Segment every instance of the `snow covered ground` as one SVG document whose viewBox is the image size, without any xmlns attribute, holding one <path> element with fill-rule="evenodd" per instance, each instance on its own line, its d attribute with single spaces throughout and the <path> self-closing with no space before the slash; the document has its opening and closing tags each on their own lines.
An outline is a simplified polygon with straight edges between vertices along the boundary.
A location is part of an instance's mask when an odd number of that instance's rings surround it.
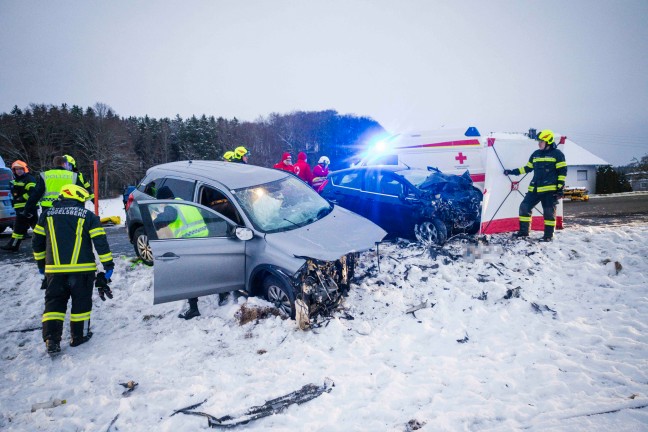
<svg viewBox="0 0 648 432">
<path fill-rule="evenodd" d="M 34 262 L 0 265 L 3 333 L 0 342 L 0 429 L 14 431 L 191 431 L 208 429 L 206 418 L 180 414 L 170 417 L 175 410 L 206 400 L 197 410 L 220 416 L 238 413 L 311 383 L 321 385 L 328 376 L 336 384 L 332 391 L 304 404 L 291 406 L 285 412 L 239 427 L 245 431 L 278 430 L 395 431 L 416 429 L 431 431 L 483 430 L 648 431 L 648 225 L 631 225 L 579 228 L 558 232 L 555 243 L 511 242 L 507 235 L 494 235 L 489 245 L 473 250 L 459 240 L 432 252 L 407 243 L 381 245 L 379 267 L 375 250 L 362 254 L 357 283 L 345 301 L 346 311 L 310 331 L 297 330 L 293 321 L 272 317 L 240 325 L 236 316 L 245 300 L 218 307 L 217 295 L 200 299 L 201 317 L 186 322 L 176 317 L 185 302 L 152 305 L 153 268 L 133 266 L 127 257 L 118 257 L 113 282 L 114 299 L 103 302 L 96 296 L 92 318 L 93 340 L 74 349 L 64 340 L 62 356 L 52 360 L 46 354 L 39 329 L 44 300 Z M 30 412 L 32 404 L 54 398 L 67 399 L 66 405 Z M 116 214 L 122 202 L 111 199 L 102 215 Z M 133 380 L 140 384 L 125 397 L 121 383 Z M 247 299 L 247 307 L 268 307 L 262 299 Z M 405 311 L 424 302 L 428 305 L 412 314 Z"/>
</svg>

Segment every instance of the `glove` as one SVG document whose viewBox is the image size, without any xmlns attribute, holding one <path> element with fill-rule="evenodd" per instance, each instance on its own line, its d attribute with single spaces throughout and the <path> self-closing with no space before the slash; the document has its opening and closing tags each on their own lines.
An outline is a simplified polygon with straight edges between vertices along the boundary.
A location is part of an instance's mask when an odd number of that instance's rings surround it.
<svg viewBox="0 0 648 432">
<path fill-rule="evenodd" d="M 113 274 L 113 269 L 112 269 L 105 271 L 105 277 L 109 283 L 110 281 L 111 283 L 111 278 Z"/>
<path fill-rule="evenodd" d="M 40 267 L 38 268 L 39 274 L 44 275 L 45 271 L 45 268 L 44 267 Z"/>
<path fill-rule="evenodd" d="M 564 193 L 561 191 L 558 192 L 554 194 L 554 198 L 557 200 L 563 199 L 564 197 Z"/>
<path fill-rule="evenodd" d="M 512 174 L 512 170 L 505 169 L 503 172 L 504 175 L 508 175 L 507 176 Z"/>
<path fill-rule="evenodd" d="M 111 300 L 113 297 L 112 291 L 108 285 L 108 281 L 104 272 L 99 272 L 96 276 L 95 285 L 98 289 L 99 295 L 102 301 L 105 301 L 107 296 Z M 112 272 L 111 270 L 108 271 Z"/>
</svg>

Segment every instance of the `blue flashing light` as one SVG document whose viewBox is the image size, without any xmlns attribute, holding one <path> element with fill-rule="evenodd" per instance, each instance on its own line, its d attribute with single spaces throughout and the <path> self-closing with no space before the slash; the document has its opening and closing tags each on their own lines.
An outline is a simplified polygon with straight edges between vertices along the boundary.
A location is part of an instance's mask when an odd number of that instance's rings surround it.
<svg viewBox="0 0 648 432">
<path fill-rule="evenodd" d="M 479 132 L 476 127 L 469 127 L 465 133 L 465 136 L 471 137 L 475 136 L 477 137 L 481 136 Z"/>
<path fill-rule="evenodd" d="M 387 145 L 385 141 L 381 140 L 381 141 L 376 142 L 373 148 L 373 151 L 376 153 L 384 153 L 387 149 Z"/>
</svg>

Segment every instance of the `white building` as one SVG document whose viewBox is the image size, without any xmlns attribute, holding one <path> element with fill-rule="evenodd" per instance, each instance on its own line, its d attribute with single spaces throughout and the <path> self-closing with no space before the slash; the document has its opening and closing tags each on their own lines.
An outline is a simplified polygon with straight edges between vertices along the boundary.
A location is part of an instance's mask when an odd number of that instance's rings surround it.
<svg viewBox="0 0 648 432">
<path fill-rule="evenodd" d="M 564 153 L 568 168 L 567 178 L 565 184 L 566 187 L 585 187 L 591 193 L 595 193 L 596 189 L 596 172 L 598 166 L 611 165 L 609 163 L 585 149 L 569 139 L 566 139 L 565 144 L 557 147 Z M 556 141 L 560 141 L 560 135 L 556 134 Z"/>
</svg>

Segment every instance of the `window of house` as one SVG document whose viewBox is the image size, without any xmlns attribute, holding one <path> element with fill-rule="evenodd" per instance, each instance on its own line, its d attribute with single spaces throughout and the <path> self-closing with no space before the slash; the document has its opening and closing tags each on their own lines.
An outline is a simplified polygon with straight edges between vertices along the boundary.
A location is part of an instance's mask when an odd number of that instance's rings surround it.
<svg viewBox="0 0 648 432">
<path fill-rule="evenodd" d="M 587 170 L 577 170 L 577 180 L 580 181 L 584 181 L 588 180 L 588 174 Z"/>
</svg>

